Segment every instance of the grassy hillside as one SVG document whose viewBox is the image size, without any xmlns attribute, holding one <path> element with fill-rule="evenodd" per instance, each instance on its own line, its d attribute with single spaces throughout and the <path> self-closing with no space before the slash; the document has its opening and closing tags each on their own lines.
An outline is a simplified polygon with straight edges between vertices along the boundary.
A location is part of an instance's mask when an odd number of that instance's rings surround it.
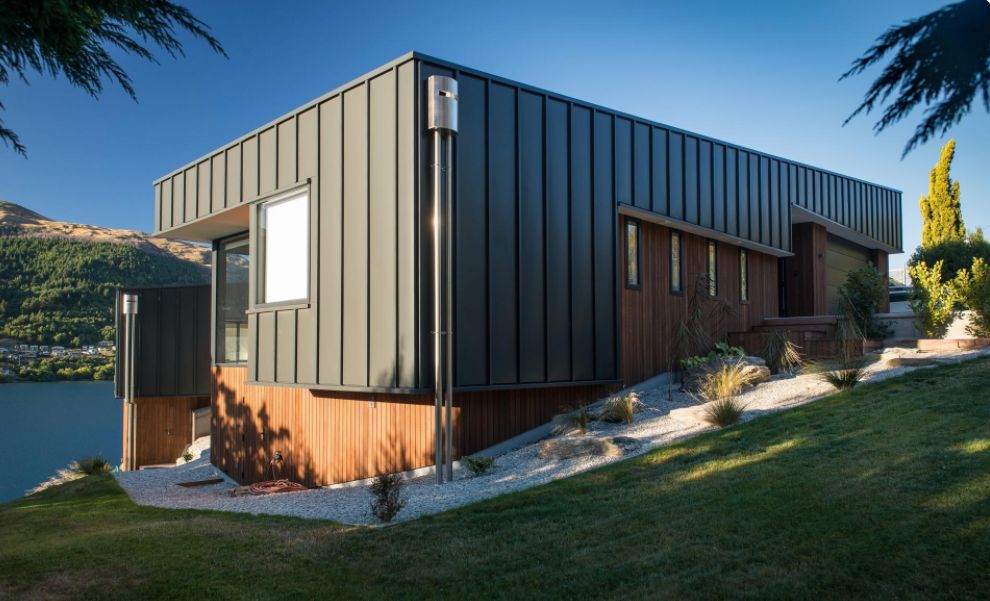
<svg viewBox="0 0 990 601">
<path fill-rule="evenodd" d="M 0 507 L 0 597 L 11 599 L 622 599 L 907 599 L 990 599 L 990 402 L 990 360 L 916 371 L 904 377 L 862 387 L 795 409 L 701 436 L 576 477 L 386 528 L 342 527 L 333 523 L 240 514 L 167 510 L 134 506 L 110 476 L 91 476 Z"/>
<path fill-rule="evenodd" d="M 107 242 L 90 242 L 72 239 L 19 236 L 18 226 L 8 224 L 0 234 L 0 338 L 9 337 L 25 343 L 66 345 L 91 344 L 112 336 L 114 289 L 119 286 L 147 286 L 198 283 L 207 281 L 203 266 L 166 254 L 153 254 L 132 246 Z"/>
</svg>

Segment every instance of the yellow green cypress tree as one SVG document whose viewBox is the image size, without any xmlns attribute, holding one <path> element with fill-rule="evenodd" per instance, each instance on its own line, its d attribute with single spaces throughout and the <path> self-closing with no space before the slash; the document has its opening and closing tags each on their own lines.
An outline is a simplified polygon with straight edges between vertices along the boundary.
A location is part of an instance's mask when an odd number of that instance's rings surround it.
<svg viewBox="0 0 990 601">
<path fill-rule="evenodd" d="M 942 148 L 939 161 L 931 171 L 928 195 L 920 198 L 920 209 L 923 221 L 922 247 L 929 248 L 948 241 L 965 239 L 965 230 L 961 213 L 959 182 L 951 180 L 950 173 L 951 164 L 954 157 L 955 141 L 951 140 Z"/>
</svg>

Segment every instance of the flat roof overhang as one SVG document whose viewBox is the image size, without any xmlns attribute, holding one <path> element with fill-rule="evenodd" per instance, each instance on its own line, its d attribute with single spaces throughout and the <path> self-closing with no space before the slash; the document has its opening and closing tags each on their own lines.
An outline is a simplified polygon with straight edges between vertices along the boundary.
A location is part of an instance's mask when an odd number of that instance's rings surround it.
<svg viewBox="0 0 990 601">
<path fill-rule="evenodd" d="M 852 242 L 869 249 L 881 250 L 889 254 L 902 254 L 902 250 L 886 244 L 849 228 L 802 207 L 791 204 L 791 224 L 804 223 L 814 223 L 824 226 L 829 233 Z"/>
<path fill-rule="evenodd" d="M 249 229 L 251 203 L 246 203 L 234 207 L 230 207 L 216 213 L 204 216 L 178 226 L 156 233 L 155 237 L 177 240 L 211 243 L 215 240 L 243 232 Z"/>
<path fill-rule="evenodd" d="M 791 257 L 794 253 L 777 248 L 743 239 L 694 224 L 666 216 L 623 203 L 619 203 L 619 214 L 633 217 L 642 221 L 653 223 L 695 235 L 723 242 L 765 254 L 777 257 Z"/>
</svg>

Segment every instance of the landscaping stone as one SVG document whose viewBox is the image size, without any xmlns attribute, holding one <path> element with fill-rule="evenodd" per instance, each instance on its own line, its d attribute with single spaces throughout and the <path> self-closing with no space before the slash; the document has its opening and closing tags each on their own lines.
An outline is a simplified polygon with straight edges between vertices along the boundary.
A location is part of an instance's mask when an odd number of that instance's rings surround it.
<svg viewBox="0 0 990 601">
<path fill-rule="evenodd" d="M 584 435 L 576 436 L 561 436 L 545 440 L 540 443 L 538 454 L 542 459 L 551 460 L 560 460 L 583 456 L 594 456 L 611 457 L 623 455 L 622 449 L 611 440 Z"/>
<path fill-rule="evenodd" d="M 936 359 L 929 357 L 910 357 L 897 356 L 888 358 L 884 362 L 885 366 L 889 368 L 908 367 L 920 367 L 936 365 Z"/>
<path fill-rule="evenodd" d="M 642 444 L 638 439 L 628 436 L 616 436 L 611 438 L 611 442 L 619 448 L 622 452 L 622 454 L 626 454 L 637 451 L 639 450 Z"/>
</svg>

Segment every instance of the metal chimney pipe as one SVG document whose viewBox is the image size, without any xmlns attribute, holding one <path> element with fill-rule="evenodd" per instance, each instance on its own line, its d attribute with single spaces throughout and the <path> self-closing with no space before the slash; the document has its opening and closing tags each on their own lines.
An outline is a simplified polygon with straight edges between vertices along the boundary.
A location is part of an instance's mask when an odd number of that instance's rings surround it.
<svg viewBox="0 0 990 601">
<path fill-rule="evenodd" d="M 127 459 L 125 467 L 128 471 L 137 469 L 136 456 L 136 433 L 137 421 L 135 395 L 136 388 L 135 384 L 136 328 L 136 316 L 138 312 L 138 294 L 125 293 L 122 298 L 122 311 L 124 315 L 125 334 L 124 339 L 125 366 L 124 370 L 125 386 L 125 395 L 128 408 L 128 422 Z"/>
<path fill-rule="evenodd" d="M 450 77 L 434 75 L 427 78 L 427 117 L 428 129 L 433 132 L 433 233 L 434 255 L 433 259 L 434 343 L 435 460 L 436 484 L 444 483 L 445 471 L 447 480 L 452 480 L 452 430 L 453 346 L 451 334 L 452 314 L 452 268 L 452 184 L 450 176 L 453 161 L 452 138 L 457 132 L 457 81 Z"/>
</svg>

